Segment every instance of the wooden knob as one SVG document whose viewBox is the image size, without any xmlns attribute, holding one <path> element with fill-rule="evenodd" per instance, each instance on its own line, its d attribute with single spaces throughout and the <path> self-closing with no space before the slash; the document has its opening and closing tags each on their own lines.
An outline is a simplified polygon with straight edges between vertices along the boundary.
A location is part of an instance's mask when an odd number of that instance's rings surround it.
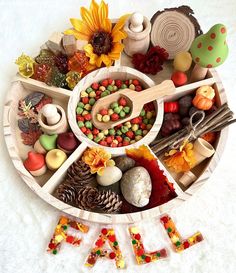
<svg viewBox="0 0 236 273">
<path fill-rule="evenodd" d="M 42 113 L 45 117 L 47 121 L 47 124 L 50 125 L 54 125 L 58 123 L 61 118 L 60 114 L 57 111 L 57 107 L 55 105 L 51 104 L 46 104 L 42 109 Z"/>
<path fill-rule="evenodd" d="M 130 30 L 137 33 L 143 31 L 143 24 L 144 18 L 142 14 L 137 12 L 133 13 L 130 19 Z"/>
</svg>

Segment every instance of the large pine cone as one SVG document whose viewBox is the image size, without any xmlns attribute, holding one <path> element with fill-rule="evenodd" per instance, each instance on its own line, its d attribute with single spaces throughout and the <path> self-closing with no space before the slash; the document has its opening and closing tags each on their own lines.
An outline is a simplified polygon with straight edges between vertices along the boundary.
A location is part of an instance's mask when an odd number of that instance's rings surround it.
<svg viewBox="0 0 236 273">
<path fill-rule="evenodd" d="M 119 195 L 116 193 L 110 190 L 108 191 L 103 191 L 98 194 L 96 202 L 97 204 L 97 208 L 98 208 L 104 213 L 116 213 L 120 211 L 122 204 L 122 202 Z"/>
<path fill-rule="evenodd" d="M 90 211 L 94 209 L 97 205 L 97 198 L 99 193 L 97 189 L 92 187 L 87 187 L 80 189 L 77 195 L 76 205 L 81 209 Z"/>
<path fill-rule="evenodd" d="M 88 165 L 85 163 L 80 159 L 81 160 L 78 160 L 71 165 L 67 171 L 66 182 L 67 183 L 71 183 L 77 185 L 78 188 L 81 188 L 86 186 L 90 186 L 94 187 L 96 186 L 96 182 L 95 175 L 91 174 L 89 165 Z"/>
<path fill-rule="evenodd" d="M 74 185 L 68 184 L 63 183 L 59 185 L 56 191 L 56 197 L 62 201 L 68 204 L 75 204 L 76 200 L 77 193 L 77 189 L 73 186 Z"/>
</svg>

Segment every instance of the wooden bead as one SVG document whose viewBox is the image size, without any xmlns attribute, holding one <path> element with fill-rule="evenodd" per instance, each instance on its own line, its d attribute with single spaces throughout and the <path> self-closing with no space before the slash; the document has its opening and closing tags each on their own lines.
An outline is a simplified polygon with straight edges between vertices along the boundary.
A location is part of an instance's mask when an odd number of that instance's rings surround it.
<svg viewBox="0 0 236 273">
<path fill-rule="evenodd" d="M 75 35 L 64 35 L 62 40 L 62 44 L 65 50 L 66 55 L 70 56 L 75 55 L 73 54 L 77 51 L 76 44 L 76 40 L 74 36 Z"/>
</svg>

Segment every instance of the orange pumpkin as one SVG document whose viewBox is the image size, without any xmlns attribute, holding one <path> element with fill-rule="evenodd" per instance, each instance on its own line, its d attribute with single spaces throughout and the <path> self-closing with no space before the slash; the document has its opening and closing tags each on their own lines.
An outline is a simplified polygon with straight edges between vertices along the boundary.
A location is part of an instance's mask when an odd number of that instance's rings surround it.
<svg viewBox="0 0 236 273">
<path fill-rule="evenodd" d="M 195 94 L 197 95 L 195 96 L 192 102 L 194 106 L 198 109 L 203 110 L 209 110 L 213 105 L 213 101 L 210 99 L 202 95 L 199 94 Z"/>
</svg>

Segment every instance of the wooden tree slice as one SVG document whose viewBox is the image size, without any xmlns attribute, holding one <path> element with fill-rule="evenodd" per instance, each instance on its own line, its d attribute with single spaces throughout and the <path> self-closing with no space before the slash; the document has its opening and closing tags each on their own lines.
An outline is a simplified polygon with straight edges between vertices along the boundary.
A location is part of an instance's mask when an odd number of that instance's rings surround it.
<svg viewBox="0 0 236 273">
<path fill-rule="evenodd" d="M 192 43 L 196 36 L 200 35 L 202 32 L 197 19 L 192 16 L 193 12 L 190 7 L 186 6 L 180 6 L 182 7 L 166 9 L 162 11 L 158 11 L 151 19 L 152 26 L 151 37 L 151 42 L 153 46 L 157 45 L 166 49 L 169 54 L 169 58 L 170 60 L 174 58 L 176 54 L 182 51 L 188 51 Z"/>
</svg>

